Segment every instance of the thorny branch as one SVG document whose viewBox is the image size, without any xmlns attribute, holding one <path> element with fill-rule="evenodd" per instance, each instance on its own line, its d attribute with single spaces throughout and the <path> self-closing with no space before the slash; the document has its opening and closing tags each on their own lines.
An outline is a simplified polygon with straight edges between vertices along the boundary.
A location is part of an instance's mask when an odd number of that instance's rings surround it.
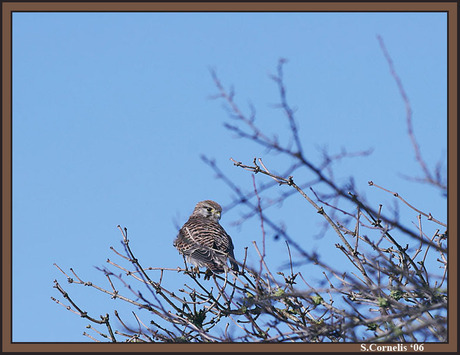
<svg viewBox="0 0 460 355">
<path fill-rule="evenodd" d="M 368 181 L 369 186 L 374 186 L 382 190 L 390 193 L 394 196 L 400 200 L 409 207 L 425 217 L 429 220 L 439 224 L 447 228 L 447 224 L 444 223 L 434 218 L 431 213 L 425 213 L 419 210 L 410 204 L 403 198 L 401 197 L 399 193 L 391 191 L 374 183 L 373 181 Z"/>
</svg>

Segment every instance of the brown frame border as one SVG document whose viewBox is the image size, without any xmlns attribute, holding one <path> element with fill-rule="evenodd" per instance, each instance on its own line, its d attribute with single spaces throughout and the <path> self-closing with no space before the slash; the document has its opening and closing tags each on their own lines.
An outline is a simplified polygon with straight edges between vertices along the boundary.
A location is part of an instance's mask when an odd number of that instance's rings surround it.
<svg viewBox="0 0 460 355">
<path fill-rule="evenodd" d="M 457 269 L 457 182 L 457 134 L 458 130 L 457 91 L 457 10 L 457 1 L 442 2 L 312 2 L 86 2 L 8 2 L 2 3 L 2 134 L 2 285 L 2 352 L 83 352 L 92 351 L 109 352 L 212 352 L 290 352 L 360 352 L 360 343 L 320 344 L 248 344 L 237 343 L 227 344 L 156 344 L 66 343 L 11 343 L 12 331 L 11 327 L 12 317 L 11 302 L 12 212 L 12 152 L 11 61 L 11 20 L 12 12 L 21 11 L 57 11 L 70 12 L 75 11 L 92 12 L 123 11 L 197 12 L 254 11 L 258 12 L 313 11 L 365 12 L 390 11 L 439 11 L 448 13 L 448 168 L 449 205 L 448 216 L 450 238 L 449 243 L 449 300 L 449 344 L 425 343 L 425 351 L 434 352 L 456 352 L 458 348 L 456 333 L 458 312 L 457 305 L 457 281 L 455 273 Z"/>
</svg>

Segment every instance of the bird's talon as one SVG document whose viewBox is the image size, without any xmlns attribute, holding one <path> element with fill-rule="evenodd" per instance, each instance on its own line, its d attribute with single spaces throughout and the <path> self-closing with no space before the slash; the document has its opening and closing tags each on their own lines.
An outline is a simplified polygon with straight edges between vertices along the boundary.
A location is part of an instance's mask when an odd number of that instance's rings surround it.
<svg viewBox="0 0 460 355">
<path fill-rule="evenodd" d="M 213 274 L 213 272 L 209 269 L 207 269 L 205 273 L 205 277 L 204 278 L 205 280 L 209 280 L 210 278 Z"/>
</svg>

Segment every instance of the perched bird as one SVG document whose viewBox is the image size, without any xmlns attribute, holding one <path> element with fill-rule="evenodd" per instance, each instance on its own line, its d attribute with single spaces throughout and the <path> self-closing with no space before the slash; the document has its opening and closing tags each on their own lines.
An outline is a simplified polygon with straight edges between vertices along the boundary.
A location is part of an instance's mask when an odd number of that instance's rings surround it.
<svg viewBox="0 0 460 355">
<path fill-rule="evenodd" d="M 221 273 L 228 270 L 227 258 L 230 257 L 231 267 L 233 271 L 239 271 L 238 266 L 234 259 L 234 247 L 231 238 L 219 223 L 221 217 L 222 207 L 217 203 L 210 200 L 206 200 L 198 203 L 188 220 L 179 231 L 178 235 L 173 244 L 185 258 L 187 262 L 194 265 L 197 272 L 199 267 L 206 267 L 207 271 L 206 276 L 210 276 L 209 271 L 216 273 Z"/>
</svg>

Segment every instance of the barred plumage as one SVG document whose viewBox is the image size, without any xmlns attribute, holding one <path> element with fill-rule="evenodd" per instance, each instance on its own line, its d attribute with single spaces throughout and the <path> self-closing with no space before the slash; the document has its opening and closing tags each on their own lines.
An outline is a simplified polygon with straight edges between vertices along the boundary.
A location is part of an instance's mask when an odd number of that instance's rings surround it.
<svg viewBox="0 0 460 355">
<path fill-rule="evenodd" d="M 187 261 L 197 267 L 205 267 L 215 273 L 221 273 L 228 270 L 227 259 L 229 255 L 233 271 L 238 271 L 238 266 L 234 260 L 233 245 L 231 238 L 219 223 L 222 209 L 218 203 L 210 200 L 198 202 L 192 214 L 180 230 L 178 235 L 174 242 L 174 245 Z"/>
</svg>

